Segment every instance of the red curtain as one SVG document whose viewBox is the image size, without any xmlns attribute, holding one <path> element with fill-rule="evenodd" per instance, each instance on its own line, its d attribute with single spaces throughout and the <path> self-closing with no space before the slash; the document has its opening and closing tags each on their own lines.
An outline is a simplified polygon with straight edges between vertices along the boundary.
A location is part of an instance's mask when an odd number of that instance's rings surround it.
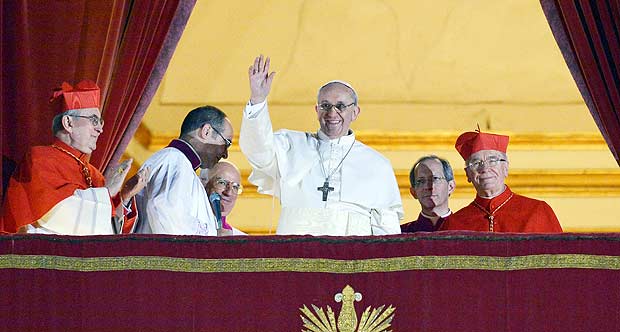
<svg viewBox="0 0 620 332">
<path fill-rule="evenodd" d="M 94 79 L 102 89 L 103 115 L 106 125 L 91 160 L 93 164 L 103 170 L 118 150 L 125 149 L 154 93 L 195 2 L 191 0 L 134 1 L 130 0 L 98 1 L 81 0 L 63 1 L 21 1 L 2 1 L 2 48 L 0 52 L 2 63 L 2 97 L 0 117 L 3 164 L 7 161 L 19 161 L 30 146 L 50 144 L 52 140 L 51 123 L 54 115 L 48 105 L 51 89 L 66 81 L 75 83 L 85 78 Z M 3 173 L 10 171 L 0 168 Z"/>
<path fill-rule="evenodd" d="M 555 38 L 583 97 L 594 119 L 618 164 L 620 165 L 620 0 L 540 0 L 542 6 Z"/>
<path fill-rule="evenodd" d="M 128 18 L 124 27 L 124 32 L 119 44 L 118 55 L 114 57 L 115 62 L 104 107 L 105 119 L 108 125 L 100 139 L 107 143 L 98 148 L 93 154 L 91 163 L 103 170 L 115 155 L 117 162 L 121 154 L 115 154 L 116 150 L 124 151 L 135 131 L 162 77 L 164 71 L 158 71 L 157 78 L 151 75 L 158 62 L 163 62 L 164 67 L 168 65 L 172 53 L 168 48 L 174 49 L 180 37 L 182 29 L 169 32 L 172 27 L 185 26 L 196 0 L 187 1 L 173 0 L 163 1 L 136 1 L 132 4 Z M 151 89 L 146 102 L 142 102 L 143 107 L 139 110 L 139 118 L 135 113 L 150 82 Z M 167 49 L 165 57 L 158 57 L 165 45 Z M 135 116 L 137 123 L 133 126 L 129 126 Z M 125 145 L 119 146 L 122 140 Z M 173 40 L 167 42 L 167 37 Z M 154 80 L 154 85 L 149 80 Z"/>
</svg>

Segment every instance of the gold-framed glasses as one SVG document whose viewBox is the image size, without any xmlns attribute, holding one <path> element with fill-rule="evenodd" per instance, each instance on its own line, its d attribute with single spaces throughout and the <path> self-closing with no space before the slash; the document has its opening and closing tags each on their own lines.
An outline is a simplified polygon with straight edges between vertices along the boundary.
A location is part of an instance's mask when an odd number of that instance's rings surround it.
<svg viewBox="0 0 620 332">
<path fill-rule="evenodd" d="M 224 179 L 220 177 L 216 177 L 214 183 L 214 188 L 219 191 L 224 191 L 228 189 L 230 187 L 232 191 L 236 194 L 241 194 L 243 190 L 243 186 L 241 184 Z"/>
</svg>

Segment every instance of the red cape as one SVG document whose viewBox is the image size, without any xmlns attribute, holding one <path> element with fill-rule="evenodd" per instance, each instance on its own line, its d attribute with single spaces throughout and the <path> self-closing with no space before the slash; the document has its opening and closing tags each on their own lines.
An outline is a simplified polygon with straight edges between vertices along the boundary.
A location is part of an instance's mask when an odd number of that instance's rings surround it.
<svg viewBox="0 0 620 332">
<path fill-rule="evenodd" d="M 483 207 L 488 211 L 493 211 L 504 202 L 513 194 L 512 198 L 494 214 L 494 223 L 493 232 L 500 232 L 543 233 L 553 233 L 562 232 L 562 229 L 556 216 L 552 209 L 546 202 L 519 195 L 514 193 L 507 187 L 505 191 L 498 196 L 491 199 L 485 199 L 477 196 L 474 201 Z M 458 230 L 489 231 L 489 221 L 487 217 L 488 214 L 484 212 L 473 203 L 454 213 L 447 222 L 445 222 L 441 230 Z"/>
<path fill-rule="evenodd" d="M 4 232 L 15 233 L 21 227 L 35 222 L 61 201 L 74 194 L 76 189 L 85 189 L 89 188 L 82 172 L 82 167 L 77 161 L 67 154 L 51 146 L 37 146 L 31 148 L 11 178 L 9 184 L 5 198 L 3 216 Z M 53 144 L 58 146 L 72 153 L 87 165 L 91 175 L 93 187 L 103 187 L 105 183 L 104 176 L 93 166 L 88 162 L 90 155 L 85 154 L 56 139 Z M 121 199 L 112 199 L 112 206 L 117 207 Z"/>
</svg>

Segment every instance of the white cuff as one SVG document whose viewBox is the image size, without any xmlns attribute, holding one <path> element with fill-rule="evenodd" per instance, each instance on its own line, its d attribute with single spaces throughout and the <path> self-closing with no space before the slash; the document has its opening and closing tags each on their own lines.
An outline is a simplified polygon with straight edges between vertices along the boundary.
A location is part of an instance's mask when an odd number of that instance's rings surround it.
<svg viewBox="0 0 620 332">
<path fill-rule="evenodd" d="M 260 112 L 261 110 L 265 108 L 266 102 L 266 100 L 262 102 L 257 104 L 251 104 L 250 100 L 246 105 L 244 112 L 244 116 L 249 119 L 255 118 Z"/>
</svg>

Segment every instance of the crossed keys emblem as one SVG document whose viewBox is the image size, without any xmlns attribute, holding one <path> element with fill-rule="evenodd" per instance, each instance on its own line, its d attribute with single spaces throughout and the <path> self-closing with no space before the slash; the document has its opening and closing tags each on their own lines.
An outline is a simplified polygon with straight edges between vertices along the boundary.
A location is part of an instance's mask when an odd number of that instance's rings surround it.
<svg viewBox="0 0 620 332">
<path fill-rule="evenodd" d="M 362 300 L 362 293 L 356 293 L 351 286 L 346 285 L 341 293 L 335 294 L 334 299 L 337 303 L 342 303 L 341 309 L 337 320 L 331 307 L 328 304 L 327 311 L 312 304 L 311 306 L 314 312 L 305 305 L 300 310 L 302 313 L 301 317 L 303 324 L 302 332 L 392 332 L 388 330 L 395 315 L 395 308 L 390 305 L 385 309 L 385 305 L 373 309 L 369 306 L 364 310 L 358 324 L 358 319 L 354 305 L 354 301 L 358 302 Z"/>
</svg>

